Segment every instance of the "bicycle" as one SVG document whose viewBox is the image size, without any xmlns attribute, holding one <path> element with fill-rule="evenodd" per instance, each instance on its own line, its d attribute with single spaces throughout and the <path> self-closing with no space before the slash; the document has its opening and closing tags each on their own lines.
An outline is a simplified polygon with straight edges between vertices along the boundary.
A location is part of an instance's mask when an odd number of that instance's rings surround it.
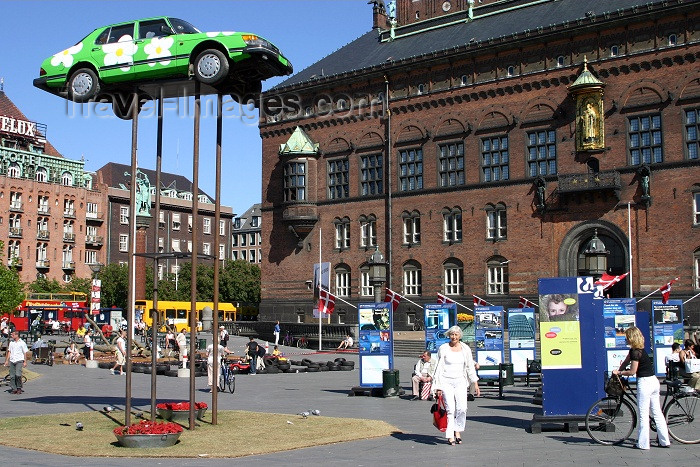
<svg viewBox="0 0 700 467">
<path fill-rule="evenodd" d="M 309 344 L 307 339 L 306 336 L 303 336 L 298 339 L 296 344 L 297 348 L 301 348 L 305 349 L 308 348 Z"/>
<path fill-rule="evenodd" d="M 284 336 L 282 344 L 285 346 L 292 346 L 293 344 L 293 337 L 288 330 L 287 332 L 286 330 L 286 335 Z"/>
<path fill-rule="evenodd" d="M 590 437 L 599 444 L 608 445 L 618 445 L 627 440 L 637 426 L 638 420 L 636 394 L 623 378 L 623 384 L 630 389 L 619 396 L 606 396 L 592 404 L 586 413 L 585 422 L 586 429 Z M 695 444 L 700 443 L 700 434 L 695 423 L 695 414 L 700 397 L 693 389 L 683 385 L 681 381 L 666 380 L 667 391 L 662 405 L 662 411 L 667 422 L 670 436 L 683 444 Z M 652 418 L 650 426 L 653 431 L 657 430 Z"/>
<path fill-rule="evenodd" d="M 221 358 L 220 369 L 220 375 L 219 380 L 218 387 L 221 392 L 225 392 L 227 387 L 230 393 L 234 393 L 235 389 L 235 374 L 232 367 L 232 364 L 228 364 L 225 358 Z"/>
<path fill-rule="evenodd" d="M 3 377 L 0 381 L 0 386 L 10 385 L 10 375 L 8 374 Z M 23 374 L 21 378 L 22 382 L 22 387 L 27 381 L 27 377 Z"/>
<path fill-rule="evenodd" d="M 415 331 L 424 331 L 425 329 L 424 323 L 422 319 L 416 319 L 412 324 L 412 330 Z"/>
</svg>

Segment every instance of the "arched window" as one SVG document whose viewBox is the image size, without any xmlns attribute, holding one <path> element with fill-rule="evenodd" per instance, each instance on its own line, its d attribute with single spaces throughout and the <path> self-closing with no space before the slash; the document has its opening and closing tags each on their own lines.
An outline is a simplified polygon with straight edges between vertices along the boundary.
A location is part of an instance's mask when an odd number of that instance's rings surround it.
<svg viewBox="0 0 700 467">
<path fill-rule="evenodd" d="M 402 213 L 403 223 L 403 245 L 416 245 L 421 243 L 421 238 L 420 211 L 415 210 L 411 212 L 405 211 Z"/>
<path fill-rule="evenodd" d="M 376 216 L 372 214 L 368 216 L 362 215 L 359 219 L 361 230 L 360 246 L 365 248 L 372 247 L 377 245 L 376 220 Z"/>
<path fill-rule="evenodd" d="M 610 56 L 613 57 L 617 57 L 619 54 L 619 46 L 617 45 L 612 45 L 610 49 Z"/>
<path fill-rule="evenodd" d="M 459 295 L 463 295 L 463 262 L 455 258 L 450 258 L 443 263 L 444 277 L 444 291 L 445 295 L 450 295 L 454 296 Z"/>
<path fill-rule="evenodd" d="M 507 295 L 509 287 L 508 286 L 508 260 L 501 256 L 493 256 L 487 262 L 487 293 L 491 295 Z"/>
<path fill-rule="evenodd" d="M 462 243 L 462 210 L 458 206 L 451 209 L 447 208 L 442 209 L 443 221 L 443 242 L 454 243 Z"/>
<path fill-rule="evenodd" d="M 507 71 L 506 73 L 507 77 L 511 77 L 515 76 L 515 67 L 511 65 L 507 67 Z"/>
<path fill-rule="evenodd" d="M 370 283 L 369 276 L 369 267 L 366 263 L 360 266 L 360 275 L 361 279 L 360 288 L 360 296 L 365 297 L 373 297 L 373 288 Z"/>
<path fill-rule="evenodd" d="M 696 290 L 700 289 L 700 248 L 697 248 L 694 253 L 693 263 L 694 277 L 694 287 Z"/>
<path fill-rule="evenodd" d="M 403 265 L 403 291 L 404 295 L 409 295 L 418 296 L 422 295 L 422 272 L 420 263 L 411 259 Z"/>
<path fill-rule="evenodd" d="M 41 167 L 36 170 L 35 176 L 35 180 L 39 182 L 46 182 L 48 179 L 48 174 L 46 169 L 42 167 Z"/>
<path fill-rule="evenodd" d="M 557 57 L 557 67 L 561 67 L 565 66 L 565 57 L 562 55 Z"/>
<path fill-rule="evenodd" d="M 425 85 L 421 83 L 422 84 L 418 84 L 417 89 L 417 94 L 420 95 L 424 94 L 425 92 Z"/>
<path fill-rule="evenodd" d="M 669 46 L 673 46 L 677 45 L 677 35 L 675 34 L 671 34 L 668 36 L 668 40 L 667 45 Z"/>
<path fill-rule="evenodd" d="M 335 267 L 335 295 L 341 297 L 349 297 L 351 290 L 351 270 L 348 265 L 343 263 Z"/>
<path fill-rule="evenodd" d="M 72 186 L 73 184 L 73 177 L 71 173 L 66 171 L 65 173 L 64 171 L 61 177 L 61 184 L 65 186 Z"/>
<path fill-rule="evenodd" d="M 350 220 L 347 216 L 341 219 L 337 217 L 334 221 L 335 229 L 335 248 L 341 250 L 346 250 L 350 248 Z"/>
<path fill-rule="evenodd" d="M 460 85 L 462 86 L 466 86 L 468 83 L 468 77 L 465 73 L 465 75 L 462 75 L 460 79 Z"/>
<path fill-rule="evenodd" d="M 486 220 L 487 224 L 486 233 L 487 233 L 486 238 L 489 240 L 498 241 L 507 239 L 507 223 L 506 206 L 502 203 L 498 203 L 494 205 L 492 204 L 487 205 L 485 209 L 487 215 Z"/>
<path fill-rule="evenodd" d="M 11 178 L 20 178 L 21 174 L 21 170 L 20 166 L 16 163 L 11 163 L 8 168 L 7 171 L 7 176 Z"/>
</svg>

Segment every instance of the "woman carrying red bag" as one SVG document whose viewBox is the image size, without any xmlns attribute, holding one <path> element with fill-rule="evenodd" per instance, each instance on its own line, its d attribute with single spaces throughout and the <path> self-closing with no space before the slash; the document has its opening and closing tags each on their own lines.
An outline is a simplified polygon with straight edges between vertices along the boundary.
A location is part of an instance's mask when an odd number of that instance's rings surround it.
<svg viewBox="0 0 700 467">
<path fill-rule="evenodd" d="M 475 392 L 478 397 L 480 392 L 477 382 L 478 378 L 475 365 L 470 347 L 461 342 L 462 332 L 460 326 L 453 326 L 446 333 L 450 341 L 440 346 L 437 359 L 438 360 L 433 378 L 433 389 L 438 397 L 443 397 L 447 414 L 447 427 L 445 431 L 445 435 L 450 445 L 462 444 L 461 433 L 465 429 L 469 388 L 471 384 L 475 384 Z"/>
</svg>

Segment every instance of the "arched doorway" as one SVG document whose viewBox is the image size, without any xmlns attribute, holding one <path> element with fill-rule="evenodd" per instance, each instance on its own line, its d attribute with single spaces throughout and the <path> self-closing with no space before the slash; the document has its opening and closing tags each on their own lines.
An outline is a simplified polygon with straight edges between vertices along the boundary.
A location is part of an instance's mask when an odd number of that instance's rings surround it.
<svg viewBox="0 0 700 467">
<path fill-rule="evenodd" d="M 596 232 L 598 237 L 604 244 L 609 253 L 607 263 L 607 273 L 614 275 L 624 274 L 629 268 L 629 254 L 627 246 L 627 237 L 619 227 L 607 221 L 596 220 L 584 222 L 572 228 L 564 238 L 559 250 L 559 275 L 563 277 L 589 275 L 586 271 L 580 269 L 580 259 L 589 242 Z M 606 291 L 611 298 L 627 297 L 629 289 L 628 277 Z"/>
</svg>

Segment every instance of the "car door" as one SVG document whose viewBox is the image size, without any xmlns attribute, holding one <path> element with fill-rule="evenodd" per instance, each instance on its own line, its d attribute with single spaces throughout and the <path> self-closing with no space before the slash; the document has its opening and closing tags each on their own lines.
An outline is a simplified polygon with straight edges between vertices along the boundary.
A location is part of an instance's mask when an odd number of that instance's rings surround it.
<svg viewBox="0 0 700 467">
<path fill-rule="evenodd" d="M 175 60 L 176 54 L 176 45 L 174 32 L 163 17 L 137 22 L 137 33 L 135 43 L 138 48 L 135 61 L 136 78 L 142 80 L 160 78 L 172 76 L 177 73 Z"/>
<path fill-rule="evenodd" d="M 99 78 L 105 83 L 127 81 L 135 78 L 134 67 L 134 56 L 137 50 L 137 47 L 134 40 L 134 22 L 111 26 L 98 36 L 92 49 L 92 57 L 98 67 Z"/>
</svg>

